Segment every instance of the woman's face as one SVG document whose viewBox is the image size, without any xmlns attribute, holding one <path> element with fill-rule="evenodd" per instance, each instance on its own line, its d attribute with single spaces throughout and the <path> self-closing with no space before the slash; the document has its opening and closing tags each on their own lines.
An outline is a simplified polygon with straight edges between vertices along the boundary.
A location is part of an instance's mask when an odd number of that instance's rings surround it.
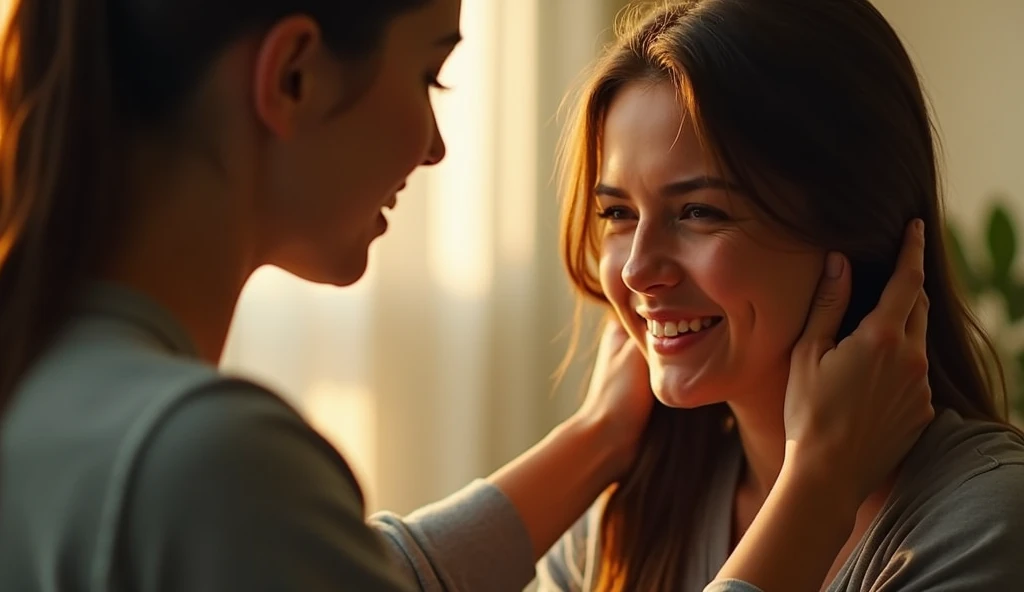
<svg viewBox="0 0 1024 592">
<path fill-rule="evenodd" d="M 690 121 L 684 117 L 674 89 L 667 84 L 633 83 L 623 88 L 612 103 L 605 119 L 596 201 L 603 227 L 599 280 L 616 313 L 648 359 L 654 393 L 667 406 L 689 408 L 724 401 L 735 403 L 784 394 L 791 348 L 801 332 L 824 260 L 824 251 L 799 244 L 760 218 L 744 197 L 723 187 L 726 179 L 708 164 Z"/>
<path fill-rule="evenodd" d="M 460 0 L 430 0 L 421 7 L 399 15 L 388 27 L 373 65 L 372 79 L 361 81 L 365 89 L 354 102 L 338 109 L 353 80 L 344 76 L 347 67 L 321 46 L 304 65 L 306 75 L 303 101 L 287 116 L 292 124 L 287 133 L 272 134 L 262 168 L 256 172 L 261 179 L 260 245 L 259 263 L 275 264 L 308 280 L 341 285 L 357 281 L 366 269 L 369 245 L 387 229 L 383 211 L 396 205 L 396 195 L 414 168 L 441 162 L 446 148 L 437 126 L 430 95 L 442 67 L 459 38 Z M 294 45 L 301 52 L 301 38 Z"/>
</svg>

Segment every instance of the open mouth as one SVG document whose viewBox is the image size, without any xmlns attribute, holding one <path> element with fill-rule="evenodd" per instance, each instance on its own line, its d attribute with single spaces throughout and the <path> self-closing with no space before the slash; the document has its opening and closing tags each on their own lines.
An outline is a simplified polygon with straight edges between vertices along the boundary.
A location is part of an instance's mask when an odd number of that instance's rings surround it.
<svg viewBox="0 0 1024 592">
<path fill-rule="evenodd" d="M 722 321 L 723 317 L 719 316 L 707 316 L 688 319 L 683 319 L 676 321 L 665 321 L 647 320 L 647 328 L 648 334 L 658 338 L 672 338 L 700 332 L 714 327 Z"/>
</svg>

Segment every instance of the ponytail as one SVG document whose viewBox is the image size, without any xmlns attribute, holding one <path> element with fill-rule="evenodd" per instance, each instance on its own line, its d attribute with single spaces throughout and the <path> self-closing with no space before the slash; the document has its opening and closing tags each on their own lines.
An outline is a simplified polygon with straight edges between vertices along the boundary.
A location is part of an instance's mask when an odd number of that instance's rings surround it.
<svg viewBox="0 0 1024 592">
<path fill-rule="evenodd" d="M 111 223 L 111 199 L 116 195 L 109 172 L 115 144 L 107 27 L 106 0 L 19 0 L 12 9 L 0 48 L 0 414 L 7 406 L 20 379 L 68 319 L 75 300 L 92 272 Z"/>
<path fill-rule="evenodd" d="M 29 367 L 66 323 L 77 296 L 110 250 L 127 213 L 116 169 L 122 136 L 150 125 L 165 125 L 181 107 L 215 53 L 231 39 L 291 13 L 308 13 L 321 24 L 328 45 L 345 57 L 361 59 L 373 53 L 388 22 L 398 14 L 422 5 L 428 0 L 221 0 L 211 3 L 176 0 L 16 0 L 0 48 L 0 415 Z"/>
</svg>

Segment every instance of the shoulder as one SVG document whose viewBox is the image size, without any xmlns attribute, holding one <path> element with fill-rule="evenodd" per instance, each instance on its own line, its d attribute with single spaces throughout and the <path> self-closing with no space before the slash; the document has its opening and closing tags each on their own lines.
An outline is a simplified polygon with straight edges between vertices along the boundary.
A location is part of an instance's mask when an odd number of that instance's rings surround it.
<svg viewBox="0 0 1024 592">
<path fill-rule="evenodd" d="M 994 422 L 964 419 L 952 411 L 944 411 L 933 421 L 905 461 L 906 484 L 913 489 L 924 499 L 955 497 L 967 494 L 994 494 L 985 490 L 990 483 L 1002 479 L 1015 480 L 1024 466 L 1024 435 L 1012 427 Z"/>
<path fill-rule="evenodd" d="M 366 526 L 361 490 L 343 458 L 292 409 L 272 392 L 242 381 L 217 381 L 195 391 L 154 425 L 137 457 L 121 509 L 123 534 L 113 555 L 117 564 L 130 566 L 132 581 L 143 589 L 158 589 L 145 584 L 173 569 L 185 590 L 220 585 L 251 589 L 287 589 L 326 590 L 343 583 L 360 583 L 370 589 L 390 590 L 403 588 L 386 556 L 381 540 Z"/>
<path fill-rule="evenodd" d="M 349 467 L 333 447 L 321 438 L 293 408 L 269 390 L 245 381 L 221 378 L 198 385 L 151 425 L 137 455 L 131 487 L 140 494 L 148 491 L 163 497 L 171 491 L 178 495 L 228 498 L 244 490 L 249 496 L 259 494 L 258 486 L 265 486 L 283 495 L 302 491 L 298 486 L 334 481 L 362 506 L 362 500 Z M 172 506 L 176 499 L 166 499 Z M 294 487 L 282 487 L 287 482 Z"/>
<path fill-rule="evenodd" d="M 879 520 L 887 541 L 879 542 L 876 548 L 891 550 L 875 584 L 887 583 L 897 589 L 910 591 L 938 589 L 953 591 L 983 589 L 1011 589 L 1024 579 L 1024 563 L 1014 558 L 1024 544 L 1024 441 L 1017 432 L 1003 425 L 954 419 L 926 440 L 908 461 L 913 461 L 916 473 L 894 492 L 892 504 Z"/>
<path fill-rule="evenodd" d="M 1024 578 L 1024 564 L 1018 556 L 1024 544 L 1024 464 L 1009 463 L 998 465 L 972 476 L 945 494 L 915 508 L 908 508 L 908 518 L 898 529 L 902 534 L 897 548 L 887 562 L 876 583 L 886 583 L 896 589 L 912 592 L 939 589 L 951 591 L 1014 589 Z"/>
<path fill-rule="evenodd" d="M 1024 545 L 1024 486 L 1024 454 L 1019 458 L 1008 458 L 988 457 L 967 471 L 947 489 L 928 500 L 922 505 L 934 509 L 926 519 L 922 518 L 921 524 L 933 527 L 932 532 L 936 535 L 950 536 L 966 529 L 977 532 L 986 531 L 1003 536 L 1015 537 Z"/>
<path fill-rule="evenodd" d="M 963 419 L 954 412 L 946 411 L 939 415 L 907 458 L 904 471 L 908 473 L 901 492 L 907 503 L 923 507 L 941 508 L 942 512 L 929 516 L 930 523 L 938 524 L 961 520 L 970 514 L 1002 516 L 1001 522 L 1024 519 L 1024 504 L 1020 503 L 1024 490 L 1024 435 L 1012 427 L 994 422 Z"/>
</svg>

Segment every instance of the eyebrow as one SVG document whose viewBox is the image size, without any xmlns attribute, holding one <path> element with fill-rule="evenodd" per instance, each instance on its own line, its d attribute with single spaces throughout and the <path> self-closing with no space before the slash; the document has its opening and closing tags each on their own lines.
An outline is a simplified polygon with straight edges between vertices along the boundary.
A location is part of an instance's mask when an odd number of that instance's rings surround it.
<svg viewBox="0 0 1024 592">
<path fill-rule="evenodd" d="M 716 177 L 703 176 L 670 183 L 660 189 L 659 194 L 665 198 L 680 197 L 701 189 L 722 189 L 742 193 L 742 189 L 738 185 Z M 595 195 L 627 200 L 631 198 L 625 190 L 599 182 L 594 189 Z"/>
<path fill-rule="evenodd" d="M 439 47 L 453 47 L 459 44 L 464 39 L 460 31 L 455 31 L 435 41 L 435 45 Z"/>
</svg>

